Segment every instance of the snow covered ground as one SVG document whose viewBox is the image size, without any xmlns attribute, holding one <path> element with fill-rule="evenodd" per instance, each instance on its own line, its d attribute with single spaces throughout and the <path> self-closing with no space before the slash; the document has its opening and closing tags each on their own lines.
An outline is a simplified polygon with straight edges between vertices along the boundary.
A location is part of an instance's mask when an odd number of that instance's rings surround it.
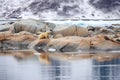
<svg viewBox="0 0 120 80">
<path fill-rule="evenodd" d="M 0 18 L 7 19 L 11 18 L 15 18 L 19 19 L 21 18 L 25 19 L 27 18 L 44 19 L 69 19 L 67 18 L 76 19 L 120 19 L 120 0 L 0 0 Z"/>
</svg>

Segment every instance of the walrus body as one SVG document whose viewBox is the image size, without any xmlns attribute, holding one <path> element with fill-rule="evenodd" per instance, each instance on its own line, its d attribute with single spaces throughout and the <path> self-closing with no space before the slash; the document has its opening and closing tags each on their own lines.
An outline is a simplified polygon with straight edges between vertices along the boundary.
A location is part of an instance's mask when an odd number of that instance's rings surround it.
<svg viewBox="0 0 120 80">
<path fill-rule="evenodd" d="M 17 33 L 21 31 L 25 31 L 36 34 L 36 33 L 41 31 L 42 32 L 49 31 L 55 28 L 55 25 L 52 23 L 45 22 L 37 20 L 31 19 L 26 19 L 24 20 L 18 21 L 12 24 L 12 25 L 9 30 L 10 31 L 13 33 Z"/>
<path fill-rule="evenodd" d="M 54 31 L 54 37 L 57 37 L 59 35 L 64 36 L 62 37 L 69 36 L 88 36 L 89 34 L 89 33 L 87 28 L 83 28 L 83 27 L 73 25 L 71 26 L 64 27 L 60 29 L 58 27 L 58 31 L 56 28 Z"/>
</svg>

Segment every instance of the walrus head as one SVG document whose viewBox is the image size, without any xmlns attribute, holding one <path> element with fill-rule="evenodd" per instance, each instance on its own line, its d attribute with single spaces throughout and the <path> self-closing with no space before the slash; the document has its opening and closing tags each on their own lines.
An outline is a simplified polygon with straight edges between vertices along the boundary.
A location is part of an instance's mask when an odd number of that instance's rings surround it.
<svg viewBox="0 0 120 80">
<path fill-rule="evenodd" d="M 50 31 L 54 29 L 55 28 L 55 24 L 46 22 L 46 31 Z"/>
</svg>

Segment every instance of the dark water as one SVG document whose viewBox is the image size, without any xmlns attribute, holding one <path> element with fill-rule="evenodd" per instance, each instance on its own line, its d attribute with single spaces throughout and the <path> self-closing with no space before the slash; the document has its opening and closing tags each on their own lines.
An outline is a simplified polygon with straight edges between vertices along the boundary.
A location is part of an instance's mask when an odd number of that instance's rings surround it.
<svg viewBox="0 0 120 80">
<path fill-rule="evenodd" d="M 86 59 L 68 60 L 61 60 L 53 58 L 51 58 L 51 64 L 46 64 L 42 62 L 39 61 L 38 56 L 34 55 L 30 56 L 28 55 L 22 58 L 18 57 L 19 56 L 14 56 L 11 54 L 9 55 L 1 55 L 0 58 L 0 80 L 119 80 L 120 78 L 120 59 L 116 58 L 109 61 L 106 61 L 100 62 L 96 60 L 92 59 Z M 28 56 L 30 57 L 27 57 Z"/>
</svg>

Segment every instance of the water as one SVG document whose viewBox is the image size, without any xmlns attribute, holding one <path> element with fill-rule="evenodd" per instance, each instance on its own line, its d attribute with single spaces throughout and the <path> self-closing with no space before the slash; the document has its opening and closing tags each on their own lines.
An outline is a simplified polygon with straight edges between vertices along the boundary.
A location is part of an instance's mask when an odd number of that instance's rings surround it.
<svg viewBox="0 0 120 80">
<path fill-rule="evenodd" d="M 49 55 L 51 64 L 47 64 L 39 60 L 39 56 L 38 55 L 34 55 L 32 52 L 22 51 L 14 52 L 14 51 L 12 52 L 0 53 L 1 54 L 0 59 L 0 80 L 119 80 L 120 78 L 120 58 L 119 60 L 120 55 L 118 54 L 101 54 L 103 55 L 95 54 L 84 54 L 70 55 L 70 54 L 66 56 L 67 55 L 52 54 Z M 103 61 L 99 60 L 99 58 L 100 58 L 105 60 Z M 108 58 L 104 59 L 107 55 Z M 93 56 L 95 57 L 91 57 L 91 55 Z M 57 57 L 57 58 L 54 57 L 58 56 Z M 17 54 L 14 54 L 15 53 Z"/>
</svg>

